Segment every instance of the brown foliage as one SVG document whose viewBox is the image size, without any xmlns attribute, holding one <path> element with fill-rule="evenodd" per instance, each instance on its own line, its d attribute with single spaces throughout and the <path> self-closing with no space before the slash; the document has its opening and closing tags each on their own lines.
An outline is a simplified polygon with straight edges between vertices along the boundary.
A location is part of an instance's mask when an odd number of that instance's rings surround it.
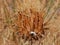
<svg viewBox="0 0 60 45">
<path fill-rule="evenodd" d="M 39 36 L 40 34 L 40 37 L 42 32 L 43 34 L 43 18 L 41 13 L 31 9 L 28 11 L 32 14 L 30 16 L 29 13 L 27 15 L 26 11 L 29 12 L 26 10 L 22 12 L 18 12 L 18 20 L 16 22 L 19 28 L 19 30 L 17 30 L 21 33 L 19 34 L 22 35 L 23 37 L 23 35 L 29 38 L 31 38 L 30 32 L 32 31 L 36 33 L 37 35 L 35 36 Z"/>
</svg>

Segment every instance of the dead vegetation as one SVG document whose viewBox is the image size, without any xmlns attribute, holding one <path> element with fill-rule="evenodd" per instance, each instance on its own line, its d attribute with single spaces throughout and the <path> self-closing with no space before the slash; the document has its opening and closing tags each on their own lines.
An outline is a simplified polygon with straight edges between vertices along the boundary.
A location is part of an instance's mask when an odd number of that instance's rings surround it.
<svg viewBox="0 0 60 45">
<path fill-rule="evenodd" d="M 60 0 L 0 0 L 0 45 L 60 45 Z M 38 39 L 39 40 L 33 40 L 31 41 L 32 40 L 28 41 L 27 39 L 27 41 L 21 38 L 23 37 L 20 37 L 24 34 L 28 36 L 30 39 L 31 37 L 29 34 L 29 33 L 31 30 L 30 29 L 34 30 L 37 34 L 38 33 L 37 35 L 41 33 L 39 32 L 43 32 L 44 30 L 44 33 L 43 37 Z M 23 29 L 25 31 L 19 31 Z M 40 19 L 40 21 L 38 22 L 38 19 Z M 39 17 L 40 18 L 37 17 L 38 15 Z M 37 23 L 39 23 L 38 26 Z M 22 25 L 23 23 L 24 25 L 25 26 Z M 37 29 L 35 30 L 33 29 Z M 36 22 L 33 22 L 34 21 Z"/>
</svg>

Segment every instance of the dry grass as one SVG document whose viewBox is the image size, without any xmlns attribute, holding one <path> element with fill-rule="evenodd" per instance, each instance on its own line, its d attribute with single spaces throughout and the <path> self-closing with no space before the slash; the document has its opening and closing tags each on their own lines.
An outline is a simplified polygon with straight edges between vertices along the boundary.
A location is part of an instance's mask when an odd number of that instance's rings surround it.
<svg viewBox="0 0 60 45">
<path fill-rule="evenodd" d="M 43 24 L 44 33 L 45 31 L 44 37 L 43 37 L 38 40 L 37 41 L 33 40 L 32 45 L 60 45 L 60 0 L 0 0 L 0 45 L 31 45 L 31 41 L 27 41 L 21 38 L 19 32 L 18 34 L 18 30 L 19 26 L 18 28 L 16 22 L 18 17 L 18 13 L 19 11 L 22 12 L 26 10 L 27 10 L 26 13 L 28 13 L 24 15 L 29 16 L 32 14 L 29 12 L 29 9 L 33 8 L 31 9 L 38 12 L 41 14 L 42 14 L 43 20 L 44 21 Z"/>
</svg>

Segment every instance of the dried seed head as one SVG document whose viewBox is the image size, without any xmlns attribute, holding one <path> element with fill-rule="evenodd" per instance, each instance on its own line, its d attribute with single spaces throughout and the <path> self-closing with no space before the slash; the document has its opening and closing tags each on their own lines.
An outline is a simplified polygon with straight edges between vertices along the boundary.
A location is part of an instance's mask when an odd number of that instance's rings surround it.
<svg viewBox="0 0 60 45">
<path fill-rule="evenodd" d="M 28 13 L 28 15 L 31 14 L 31 17 L 26 16 L 25 11 L 22 12 L 22 13 L 19 13 L 19 15 L 18 15 L 18 20 L 16 22 L 19 27 L 22 27 L 19 30 L 21 34 L 24 38 L 27 38 L 28 40 L 32 38 L 34 39 L 38 39 L 39 36 L 40 36 L 40 35 L 43 32 L 43 26 L 42 25 L 43 25 L 43 18 L 42 18 L 42 14 L 39 13 L 39 12 L 35 11 L 36 10 L 30 9 L 31 12 L 30 13 Z M 24 34 L 24 36 L 23 35 Z M 25 36 L 25 37 L 24 36 Z M 28 38 L 27 37 L 28 37 Z"/>
</svg>

